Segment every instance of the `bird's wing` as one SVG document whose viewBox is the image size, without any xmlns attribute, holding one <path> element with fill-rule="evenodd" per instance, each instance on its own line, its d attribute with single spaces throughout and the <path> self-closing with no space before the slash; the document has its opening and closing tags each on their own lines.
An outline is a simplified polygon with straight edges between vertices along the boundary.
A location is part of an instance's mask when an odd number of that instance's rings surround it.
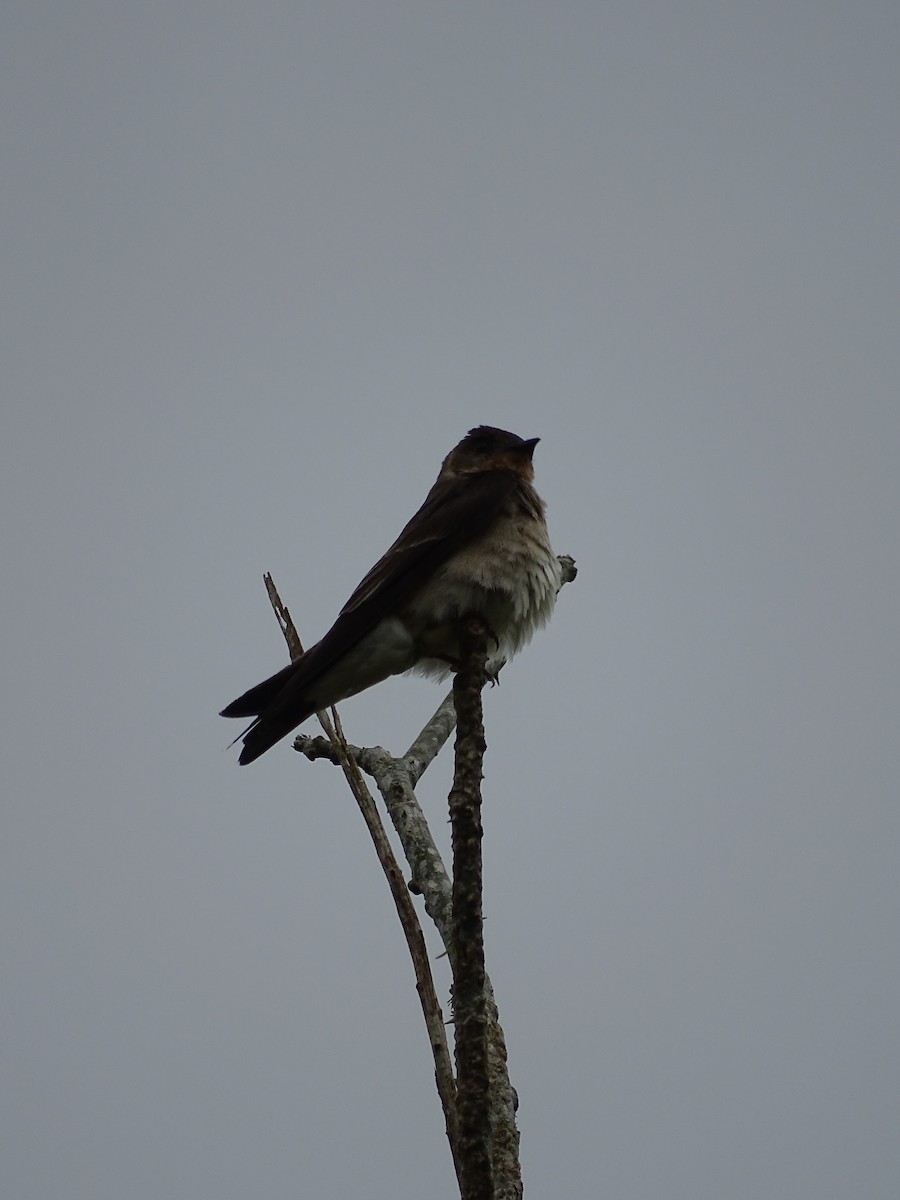
<svg viewBox="0 0 900 1200">
<path fill-rule="evenodd" d="M 421 507 L 406 525 L 394 543 L 362 580 L 344 606 L 332 628 L 296 665 L 306 663 L 305 680 L 317 675 L 356 643 L 384 617 L 395 612 L 456 552 L 485 533 L 517 486 L 519 480 L 513 471 L 497 470 L 436 482 Z"/>
<path fill-rule="evenodd" d="M 518 484 L 517 476 L 509 470 L 495 470 L 435 483 L 423 504 L 403 529 L 394 543 L 361 581 L 341 611 L 341 617 L 386 603 L 392 607 L 405 601 L 457 551 L 484 534 Z"/>
<path fill-rule="evenodd" d="M 457 551 L 485 533 L 519 482 L 514 471 L 495 470 L 436 482 L 422 505 L 390 548 L 361 581 L 324 637 L 297 660 L 234 700 L 221 714 L 230 717 L 254 716 L 265 712 L 268 721 L 304 705 L 304 695 L 315 680 L 386 616 L 394 613 Z"/>
</svg>

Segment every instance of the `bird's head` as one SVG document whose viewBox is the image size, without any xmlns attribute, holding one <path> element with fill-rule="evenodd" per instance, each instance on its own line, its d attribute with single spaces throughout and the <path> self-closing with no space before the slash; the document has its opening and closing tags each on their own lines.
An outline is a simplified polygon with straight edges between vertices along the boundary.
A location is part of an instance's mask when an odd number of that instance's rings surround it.
<svg viewBox="0 0 900 1200">
<path fill-rule="evenodd" d="M 536 438 L 524 440 L 513 433 L 489 426 L 479 426 L 471 430 L 446 457 L 442 466 L 441 475 L 446 478 L 499 470 L 512 470 L 530 484 L 534 477 L 532 458 L 535 447 L 540 439 Z"/>
</svg>

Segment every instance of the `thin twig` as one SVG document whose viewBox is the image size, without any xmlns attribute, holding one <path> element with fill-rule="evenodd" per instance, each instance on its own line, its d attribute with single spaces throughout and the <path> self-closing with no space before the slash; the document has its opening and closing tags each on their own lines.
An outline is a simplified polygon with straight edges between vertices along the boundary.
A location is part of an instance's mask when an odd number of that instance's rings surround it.
<svg viewBox="0 0 900 1200">
<path fill-rule="evenodd" d="M 296 661 L 303 655 L 303 649 L 301 641 L 288 609 L 284 605 L 276 588 L 271 574 L 267 572 L 263 577 L 268 596 L 283 634 L 287 643 L 290 655 L 292 661 Z"/>
<path fill-rule="evenodd" d="M 373 798 L 348 747 L 337 711 L 334 707 L 330 710 L 334 723 L 324 711 L 317 715 L 332 745 L 368 829 L 387 880 L 407 942 L 413 964 L 418 992 L 433 1055 L 436 1085 L 443 1109 L 448 1138 L 458 1178 L 461 1168 L 456 1127 L 456 1087 L 446 1034 L 444 1020 L 434 983 L 424 936 L 401 869 L 394 854 Z M 303 651 L 298 634 L 288 611 L 282 602 L 270 574 L 264 576 L 267 592 L 294 661 Z"/>
</svg>

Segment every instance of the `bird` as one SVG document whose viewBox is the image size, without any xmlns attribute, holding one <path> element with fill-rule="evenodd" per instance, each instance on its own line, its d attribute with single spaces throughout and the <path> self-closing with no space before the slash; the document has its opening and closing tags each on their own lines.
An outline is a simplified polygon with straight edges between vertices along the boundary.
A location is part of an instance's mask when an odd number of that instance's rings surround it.
<svg viewBox="0 0 900 1200">
<path fill-rule="evenodd" d="M 482 425 L 471 429 L 444 459 L 437 478 L 424 501 L 385 554 L 363 578 L 324 637 L 295 660 L 227 705 L 220 714 L 229 718 L 254 718 L 241 735 L 240 765 L 252 763 L 313 714 L 375 685 L 392 675 L 411 671 L 443 679 L 458 665 L 460 623 L 471 616 L 481 618 L 489 629 L 491 650 L 486 669 L 492 678 L 550 617 L 562 582 L 562 568 L 550 545 L 544 503 L 534 488 L 533 454 L 539 438 L 524 439 L 494 426 Z"/>
</svg>

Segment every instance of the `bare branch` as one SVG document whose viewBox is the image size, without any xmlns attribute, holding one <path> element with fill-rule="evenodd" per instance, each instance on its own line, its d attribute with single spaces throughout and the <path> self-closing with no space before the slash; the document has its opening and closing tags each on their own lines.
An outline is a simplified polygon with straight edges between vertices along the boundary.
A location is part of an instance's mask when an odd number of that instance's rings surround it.
<svg viewBox="0 0 900 1200">
<path fill-rule="evenodd" d="M 558 560 L 562 569 L 561 586 L 574 581 L 578 573 L 576 563 L 573 557 L 569 555 L 559 555 Z"/>
<path fill-rule="evenodd" d="M 433 748 L 439 748 L 455 723 L 455 709 L 448 725 L 447 708 L 453 705 L 451 692 L 402 759 L 393 758 L 383 747 L 347 748 L 362 770 L 374 778 L 401 843 L 411 873 L 410 890 L 423 895 L 426 910 L 436 926 L 452 964 L 454 953 L 451 881 L 413 788 L 418 768 Z M 485 974 L 485 990 L 488 1019 L 488 1063 L 492 1109 L 491 1123 L 494 1178 L 494 1200 L 522 1200 L 522 1182 L 518 1152 L 519 1136 L 515 1118 L 517 1098 L 509 1078 L 506 1045 L 490 980 Z M 338 764 L 337 750 L 325 737 L 301 737 L 296 738 L 294 747 L 310 759 L 324 758 Z"/>
<path fill-rule="evenodd" d="M 263 577 L 265 586 L 272 606 L 282 632 L 286 640 L 292 661 L 296 661 L 303 655 L 303 647 L 298 633 L 288 610 L 283 604 L 270 573 L 266 572 Z"/>
<path fill-rule="evenodd" d="M 488 633 L 485 622 L 473 618 L 460 623 L 460 659 L 453 690 L 457 719 L 454 780 L 449 799 L 453 852 L 453 986 L 457 1076 L 457 1125 L 462 1173 L 462 1200 L 492 1200 L 493 1191 L 484 950 L 483 942 L 481 781 L 485 743 L 481 694 L 485 679 Z"/>
<path fill-rule="evenodd" d="M 443 747 L 456 725 L 456 713 L 452 689 L 446 696 L 438 708 L 403 757 L 403 762 L 408 771 L 411 784 L 415 787 L 424 772 Z"/>
<path fill-rule="evenodd" d="M 453 692 L 449 693 L 402 758 L 393 758 L 383 747 L 359 747 L 343 743 L 344 757 L 374 778 L 398 835 L 411 872 L 410 891 L 423 895 L 426 910 L 438 929 L 452 966 L 456 957 L 452 916 L 452 885 L 414 791 L 416 783 L 449 738 L 456 722 Z M 519 1156 L 519 1135 L 515 1118 L 517 1098 L 508 1076 L 507 1051 L 490 980 L 484 973 L 488 1073 L 491 1102 L 491 1157 L 493 1164 L 493 1200 L 521 1200 L 523 1192 Z M 329 737 L 298 735 L 293 747 L 311 760 L 323 758 L 343 767 L 336 734 Z M 578 573 L 571 556 L 559 556 L 562 585 L 573 581 Z M 449 1083 L 437 1082 L 447 1121 L 447 1096 L 455 1086 L 451 1075 Z M 277 601 L 276 613 L 283 628 L 293 628 L 288 611 Z M 448 1132 L 458 1177 L 460 1173 L 456 1143 L 448 1121 Z M 436 1056 L 436 1079 L 440 1075 Z"/>
<path fill-rule="evenodd" d="M 317 714 L 330 742 L 367 826 L 389 886 L 407 942 L 414 968 L 417 988 L 434 1059 L 435 1080 L 443 1110 L 448 1138 L 458 1178 L 461 1170 L 456 1123 L 456 1087 L 442 1012 L 435 988 L 424 936 L 401 869 L 391 847 L 374 801 L 347 744 L 336 708 L 331 709 L 334 725 L 325 712 Z M 290 614 L 281 601 L 271 576 L 264 576 L 269 597 L 294 660 L 302 653 L 302 647 Z"/>
<path fill-rule="evenodd" d="M 458 1147 L 456 1086 L 450 1057 L 442 1011 L 435 987 L 425 940 L 403 873 L 395 857 L 373 798 L 366 785 L 359 768 L 347 752 L 347 745 L 337 711 L 334 707 L 332 713 L 335 719 L 335 731 L 326 730 L 335 742 L 342 769 L 365 821 L 387 880 L 404 933 L 414 967 L 417 988 L 434 1059 L 435 1079 L 444 1114 L 446 1130 L 458 1177 L 461 1170 L 461 1158 Z"/>
</svg>

